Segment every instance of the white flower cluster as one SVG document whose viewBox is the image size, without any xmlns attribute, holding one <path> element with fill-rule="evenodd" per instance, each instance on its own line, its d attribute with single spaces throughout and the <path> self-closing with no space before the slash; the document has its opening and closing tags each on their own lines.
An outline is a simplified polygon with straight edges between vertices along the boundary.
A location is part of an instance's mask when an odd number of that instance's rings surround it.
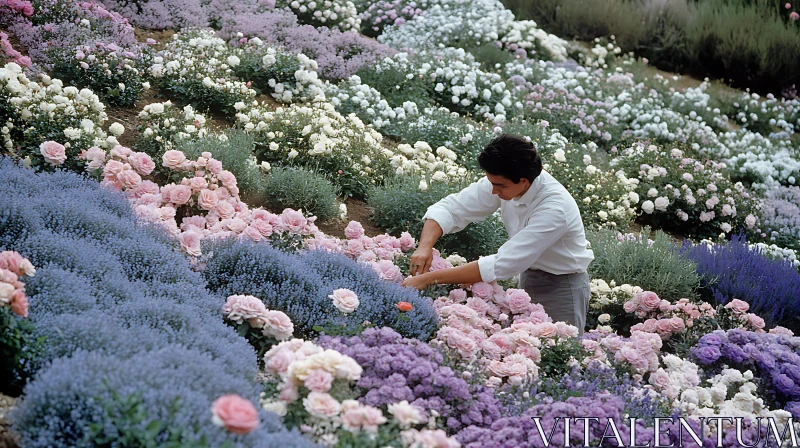
<svg viewBox="0 0 800 448">
<path fill-rule="evenodd" d="M 736 121 L 744 127 L 749 127 L 761 123 L 778 129 L 789 134 L 794 134 L 800 127 L 800 99 L 777 98 L 772 94 L 768 94 L 764 99 L 755 93 L 748 93 L 742 92 L 733 105 L 737 108 Z"/>
<path fill-rule="evenodd" d="M 627 284 L 617 285 L 613 280 L 609 283 L 602 279 L 592 279 L 590 283 L 591 297 L 589 305 L 594 309 L 601 309 L 606 306 L 613 304 L 622 304 L 634 297 L 639 292 L 644 290 L 640 287 Z"/>
<path fill-rule="evenodd" d="M 418 141 L 414 145 L 406 144 L 400 144 L 391 158 L 391 164 L 395 169 L 396 174 L 429 174 L 431 181 L 438 182 L 461 179 L 467 176 L 467 169 L 459 165 L 456 161 L 457 157 L 455 152 L 445 147 L 441 146 L 434 151 L 429 144 L 423 141 Z"/>
<path fill-rule="evenodd" d="M 768 245 L 764 243 L 757 243 L 755 244 L 749 244 L 749 248 L 753 250 L 759 250 L 761 254 L 774 259 L 780 259 L 789 261 L 796 267 L 800 267 L 800 259 L 798 259 L 796 250 L 780 247 L 774 244 Z"/>
<path fill-rule="evenodd" d="M 537 55 L 536 59 L 544 59 L 556 61 L 563 61 L 567 59 L 567 42 L 557 36 L 550 34 L 539 28 L 535 22 L 531 20 L 515 21 L 510 24 L 505 34 L 500 40 L 507 49 L 515 52 L 519 50 L 523 51 L 529 56 L 534 57 Z"/>
<path fill-rule="evenodd" d="M 273 111 L 254 103 L 243 106 L 236 115 L 237 124 L 246 131 L 256 136 L 256 141 L 269 148 L 269 152 L 279 154 L 289 160 L 299 157 L 328 157 L 344 159 L 352 169 L 364 176 L 377 179 L 377 170 L 373 171 L 373 162 L 387 161 L 395 153 L 381 146 L 382 137 L 380 133 L 368 127 L 355 115 L 344 116 L 337 112 L 332 104 L 324 102 L 307 105 L 292 104 L 286 107 L 280 107 Z"/>
<path fill-rule="evenodd" d="M 371 124 L 374 128 L 379 129 L 397 122 L 418 116 L 419 112 L 416 104 L 408 101 L 401 107 L 392 108 L 377 90 L 361 82 L 361 78 L 356 74 L 338 84 L 326 83 L 324 89 L 329 100 L 342 114 L 355 113 L 363 120 Z"/>
<path fill-rule="evenodd" d="M 18 147 L 35 147 L 37 153 L 39 145 L 45 140 L 60 140 L 71 154 L 93 146 L 106 148 L 118 144 L 115 137 L 110 137 L 100 128 L 107 119 L 105 107 L 91 90 L 65 86 L 60 80 L 41 74 L 38 82 L 29 79 L 17 63 L 9 63 L 0 68 L 0 97 L 8 103 L 3 109 L 10 114 L 0 123 L 3 145 L 9 152 Z"/>
<path fill-rule="evenodd" d="M 160 103 L 154 103 L 144 106 L 142 111 L 138 115 L 139 120 L 143 123 L 140 127 L 143 140 L 150 142 L 164 151 L 173 149 L 176 142 L 191 139 L 198 139 L 207 135 L 206 118 L 188 105 L 181 110 L 174 106 L 171 101 Z M 226 138 L 224 134 L 220 134 L 221 139 Z"/>
<path fill-rule="evenodd" d="M 318 66 L 316 61 L 301 53 L 292 53 L 279 48 L 266 45 L 259 37 L 254 37 L 236 51 L 255 54 L 261 57 L 261 68 L 269 79 L 268 84 L 273 91 L 271 95 L 280 103 L 290 103 L 298 101 L 317 101 L 324 100 L 323 85 L 318 76 Z M 243 36 L 240 32 L 239 37 Z"/>
<path fill-rule="evenodd" d="M 780 427 L 784 426 L 791 415 L 787 410 L 772 410 L 767 407 L 762 399 L 756 395 L 758 388 L 757 384 L 753 381 L 755 375 L 749 370 L 744 372 L 734 369 L 723 369 L 721 373 L 707 380 L 709 387 L 689 387 L 682 391 L 675 405 L 683 417 L 716 417 L 721 416 L 734 418 L 738 416 L 755 423 L 757 417 L 768 418 L 773 418 Z M 712 435 L 712 428 L 708 427 L 706 436 Z"/>
<path fill-rule="evenodd" d="M 348 0 L 344 1 L 340 0 L 283 0 L 279 6 L 288 6 L 295 14 L 302 23 L 318 26 L 337 27 L 343 31 L 349 31 L 358 32 L 361 25 L 361 20 L 358 12 L 353 2 Z"/>
<path fill-rule="evenodd" d="M 239 101 L 250 102 L 255 98 L 257 92 L 249 87 L 249 83 L 235 80 L 231 67 L 237 66 L 240 62 L 235 49 L 227 45 L 225 41 L 215 36 L 214 30 L 191 29 L 175 34 L 164 50 L 155 57 L 149 71 L 158 83 L 170 90 L 197 97 L 203 91 L 209 92 L 203 97 L 210 96 L 220 103 L 229 106 Z"/>
</svg>

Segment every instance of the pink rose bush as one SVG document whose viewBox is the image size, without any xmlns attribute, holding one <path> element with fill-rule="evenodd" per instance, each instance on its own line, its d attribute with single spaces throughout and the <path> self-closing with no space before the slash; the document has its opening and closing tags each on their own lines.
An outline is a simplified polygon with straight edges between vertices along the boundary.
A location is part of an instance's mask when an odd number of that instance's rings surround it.
<svg viewBox="0 0 800 448">
<path fill-rule="evenodd" d="M 180 177 L 180 182 L 160 186 L 153 181 L 142 178 L 153 172 L 156 167 L 154 162 L 147 154 L 134 152 L 128 148 L 117 146 L 107 154 L 94 146 L 79 156 L 88 162 L 87 169 L 91 172 L 101 173 L 103 184 L 121 190 L 126 193 L 136 214 L 142 219 L 159 224 L 178 240 L 182 249 L 194 257 L 201 256 L 201 241 L 206 238 L 220 238 L 235 237 L 258 241 L 265 240 L 292 245 L 299 245 L 303 238 L 320 233 L 314 224 L 316 217 L 307 217 L 300 211 L 286 209 L 279 216 L 262 209 L 250 209 L 239 197 L 239 190 L 235 176 L 223 168 L 222 163 L 206 151 L 196 160 L 189 160 L 181 151 L 169 150 L 162 155 L 161 166 Z M 176 216 L 182 216 L 181 225 L 176 220 Z"/>
<path fill-rule="evenodd" d="M 505 381 L 516 386 L 538 375 L 538 364 L 541 360 L 541 350 L 556 346 L 561 342 L 578 336 L 578 329 L 563 322 L 553 322 L 541 305 L 532 303 L 529 295 L 523 290 L 510 288 L 506 290 L 496 283 L 479 282 L 471 286 L 471 297 L 462 289 L 454 289 L 446 296 L 437 298 L 434 303 L 442 321 L 435 340 L 441 343 L 462 359 L 476 362 L 490 376 L 486 384 L 495 388 Z"/>
<path fill-rule="evenodd" d="M 230 295 L 223 307 L 223 313 L 226 319 L 242 326 L 246 321 L 250 328 L 259 329 L 264 336 L 273 338 L 279 341 L 286 340 L 292 337 L 294 327 L 289 317 L 284 312 L 273 310 L 268 310 L 262 301 L 256 297 L 248 295 Z"/>
<path fill-rule="evenodd" d="M 28 317 L 29 302 L 25 294 L 24 284 L 21 280 L 22 277 L 33 277 L 36 271 L 31 262 L 27 259 L 22 257 L 18 252 L 12 251 L 4 251 L 0 253 L 0 307 L 9 307 L 12 312 L 24 318 Z"/>
<path fill-rule="evenodd" d="M 237 395 L 225 395 L 216 399 L 212 405 L 212 422 L 217 425 L 226 429 L 235 434 L 243 435 L 249 433 L 258 427 L 260 423 L 257 410 L 253 404 L 248 400 Z"/>
<path fill-rule="evenodd" d="M 6 33 L 0 31 L 0 64 L 4 64 L 7 62 L 13 62 L 19 65 L 27 68 L 31 68 L 32 64 L 30 57 L 22 55 L 19 51 L 15 50 L 11 44 Z M 16 5 L 24 4 L 21 8 L 30 8 L 30 12 L 32 13 L 33 9 L 29 2 L 13 0 L 7 4 L 18 6 Z"/>
</svg>

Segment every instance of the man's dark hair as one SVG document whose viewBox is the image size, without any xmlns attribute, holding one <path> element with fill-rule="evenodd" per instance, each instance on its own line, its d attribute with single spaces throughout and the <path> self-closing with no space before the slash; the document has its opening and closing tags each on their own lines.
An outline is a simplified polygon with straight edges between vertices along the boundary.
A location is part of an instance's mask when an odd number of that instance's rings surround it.
<svg viewBox="0 0 800 448">
<path fill-rule="evenodd" d="M 503 134 L 491 141 L 478 156 L 478 162 L 480 166 L 486 173 L 506 177 L 514 183 L 519 183 L 521 179 L 525 178 L 532 182 L 539 176 L 542 170 L 542 161 L 533 144 L 522 137 L 517 135 Z"/>
</svg>

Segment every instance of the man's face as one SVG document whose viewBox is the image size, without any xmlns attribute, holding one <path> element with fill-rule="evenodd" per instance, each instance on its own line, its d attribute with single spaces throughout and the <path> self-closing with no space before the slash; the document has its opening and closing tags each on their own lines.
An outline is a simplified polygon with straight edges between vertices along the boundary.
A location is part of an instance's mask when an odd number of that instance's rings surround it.
<svg viewBox="0 0 800 448">
<path fill-rule="evenodd" d="M 492 193 L 499 196 L 502 200 L 510 200 L 525 193 L 530 185 L 530 181 L 524 177 L 520 179 L 519 183 L 514 183 L 506 177 L 499 175 L 493 175 L 486 172 L 486 176 L 493 185 Z"/>
</svg>

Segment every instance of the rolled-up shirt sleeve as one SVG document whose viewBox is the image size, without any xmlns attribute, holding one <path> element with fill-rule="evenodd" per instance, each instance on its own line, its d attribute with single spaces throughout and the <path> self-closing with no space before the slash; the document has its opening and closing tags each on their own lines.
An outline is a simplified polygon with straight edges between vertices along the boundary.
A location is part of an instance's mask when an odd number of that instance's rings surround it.
<svg viewBox="0 0 800 448">
<path fill-rule="evenodd" d="M 458 192 L 451 194 L 429 207 L 422 220 L 433 219 L 438 223 L 445 234 L 456 232 L 465 228 L 468 224 L 486 219 L 500 207 L 500 198 L 492 193 L 492 183 L 485 177 Z"/>
<path fill-rule="evenodd" d="M 481 277 L 484 282 L 509 279 L 529 268 L 542 254 L 546 250 L 560 239 L 565 234 L 567 227 L 564 209 L 555 205 L 536 212 L 531 217 L 528 224 L 499 248 L 496 254 L 480 258 L 478 262 Z"/>
</svg>

